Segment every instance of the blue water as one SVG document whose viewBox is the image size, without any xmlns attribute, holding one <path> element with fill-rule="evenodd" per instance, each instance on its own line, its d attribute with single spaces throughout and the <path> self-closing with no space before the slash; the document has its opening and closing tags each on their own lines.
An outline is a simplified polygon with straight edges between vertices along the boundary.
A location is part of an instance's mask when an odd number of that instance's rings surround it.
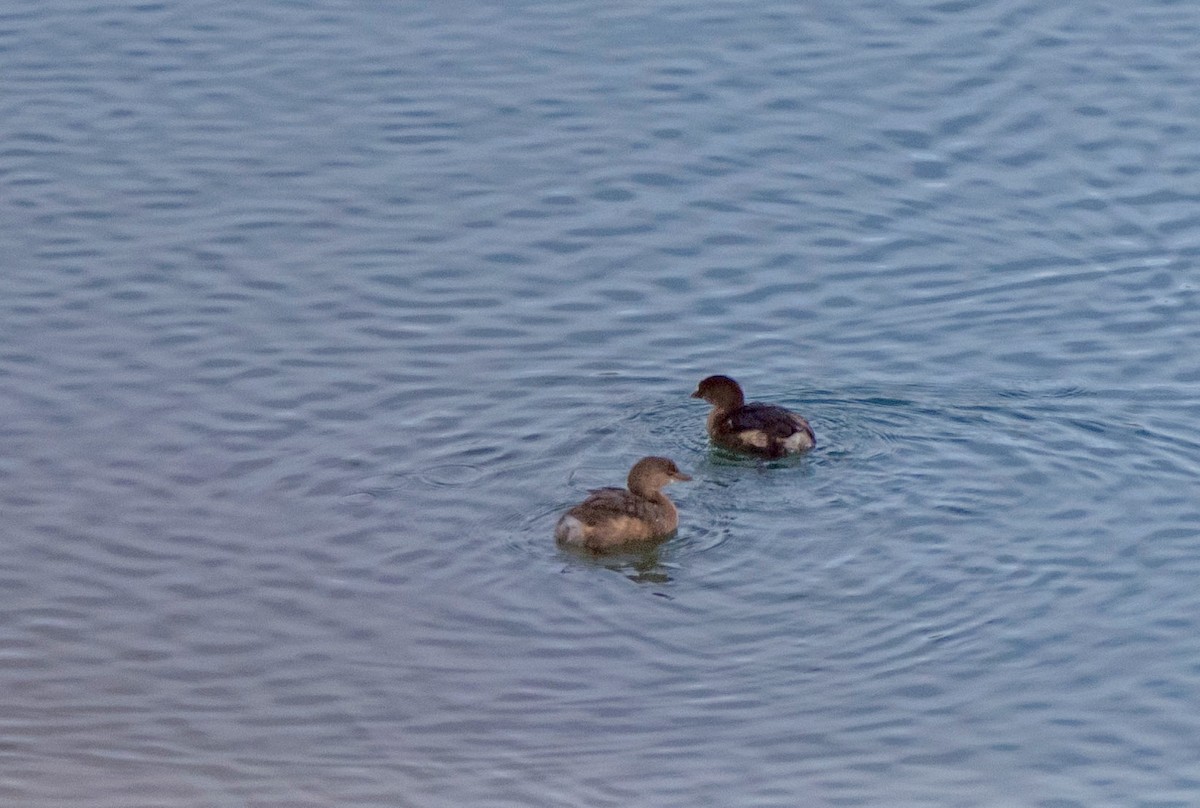
<svg viewBox="0 0 1200 808">
<path fill-rule="evenodd" d="M 1017 2 L 511 2 L 94 4 L 65 1 L 0 6 L 0 805 L 34 808 L 441 806 L 1035 806 L 1039 808 L 1200 805 L 1200 378 L 1200 6 L 1185 2 L 1050 4 Z M 669 489 L 682 514 L 679 534 L 658 547 L 594 558 L 558 550 L 551 537 L 556 515 L 592 487 L 617 484 L 643 454 L 668 454 L 696 479 Z M 801 460 L 769 464 L 732 460 L 707 448 L 695 382 L 718 371 L 810 418 L 820 446 Z"/>
</svg>

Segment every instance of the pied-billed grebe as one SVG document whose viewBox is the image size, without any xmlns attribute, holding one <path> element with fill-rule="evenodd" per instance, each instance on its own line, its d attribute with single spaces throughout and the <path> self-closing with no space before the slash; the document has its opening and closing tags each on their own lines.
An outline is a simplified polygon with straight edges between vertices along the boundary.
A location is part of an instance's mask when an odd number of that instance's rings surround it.
<svg viewBox="0 0 1200 808">
<path fill-rule="evenodd" d="M 628 490 L 614 487 L 592 490 L 586 500 L 570 509 L 560 518 L 555 530 L 556 539 L 561 543 L 595 549 L 609 548 L 632 542 L 664 538 L 678 527 L 678 513 L 673 503 L 662 493 L 661 488 L 672 481 L 687 481 L 692 478 L 683 472 L 668 458 L 651 456 L 643 458 L 632 467 L 627 478 Z"/>
<path fill-rule="evenodd" d="M 707 431 L 713 443 L 729 450 L 773 459 L 811 449 L 815 444 L 815 436 L 811 427 L 804 418 L 779 406 L 756 402 L 746 403 L 743 391 L 739 384 L 730 377 L 715 374 L 701 381 L 692 397 L 706 400 L 714 406 L 707 418 Z"/>
</svg>

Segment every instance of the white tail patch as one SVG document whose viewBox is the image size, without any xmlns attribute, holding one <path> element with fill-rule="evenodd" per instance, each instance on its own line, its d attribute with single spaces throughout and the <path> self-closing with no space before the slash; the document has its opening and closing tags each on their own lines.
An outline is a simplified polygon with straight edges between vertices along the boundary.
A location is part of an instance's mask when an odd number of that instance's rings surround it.
<svg viewBox="0 0 1200 808">
<path fill-rule="evenodd" d="M 790 452 L 798 452 L 812 448 L 814 444 L 806 431 L 798 431 L 787 438 L 784 442 L 785 448 Z"/>
<path fill-rule="evenodd" d="M 557 541 L 568 544 L 580 545 L 584 544 L 586 539 L 584 525 L 579 519 L 571 515 L 564 515 L 556 525 L 555 534 Z"/>
</svg>

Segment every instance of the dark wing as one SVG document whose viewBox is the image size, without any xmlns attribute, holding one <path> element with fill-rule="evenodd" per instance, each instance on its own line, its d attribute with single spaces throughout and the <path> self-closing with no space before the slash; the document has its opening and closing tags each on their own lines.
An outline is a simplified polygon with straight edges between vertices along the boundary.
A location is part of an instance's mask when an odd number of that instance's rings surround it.
<svg viewBox="0 0 1200 808">
<path fill-rule="evenodd" d="M 653 519 L 657 513 L 655 504 L 634 495 L 625 489 L 607 487 L 590 491 L 588 498 L 568 512 L 590 525 L 619 517 L 632 517 L 642 519 Z"/>
<path fill-rule="evenodd" d="M 805 419 L 798 415 L 778 406 L 764 403 L 752 402 L 736 410 L 728 416 L 727 422 L 734 433 L 750 430 L 758 430 L 773 438 L 783 440 L 798 432 L 807 432 L 811 438 L 815 438 L 811 428 Z"/>
<path fill-rule="evenodd" d="M 622 501 L 628 497 L 629 493 L 626 489 L 615 487 L 605 487 L 589 490 L 589 495 L 584 502 L 608 502 L 617 503 Z"/>
</svg>

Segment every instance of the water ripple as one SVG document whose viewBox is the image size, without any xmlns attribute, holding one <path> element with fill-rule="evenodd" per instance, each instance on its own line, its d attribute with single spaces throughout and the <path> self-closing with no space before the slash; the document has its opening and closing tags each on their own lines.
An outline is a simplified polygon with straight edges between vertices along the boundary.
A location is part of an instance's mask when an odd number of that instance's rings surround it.
<svg viewBox="0 0 1200 808">
<path fill-rule="evenodd" d="M 266 5 L 63 2 L 14 8 L 1 16 L 0 225 L 0 508 L 5 518 L 0 639 L 5 803 L 40 806 L 262 805 L 623 804 L 787 803 L 802 793 L 811 805 L 1192 804 L 1200 685 L 1195 486 L 1200 470 L 1197 318 L 1194 99 L 1200 17 L 1189 3 L 1113 5 L 1102 13 L 1015 0 L 804 7 L 785 2 L 474 4 Z M 679 533 L 660 544 L 603 557 L 568 553 L 553 543 L 554 518 L 592 487 L 620 483 L 635 458 L 668 454 L 696 478 L 669 490 L 682 512 Z M 732 372 L 756 398 L 788 404 L 811 419 L 820 443 L 802 458 L 760 463 L 709 448 L 693 384 L 709 372 Z"/>
</svg>

